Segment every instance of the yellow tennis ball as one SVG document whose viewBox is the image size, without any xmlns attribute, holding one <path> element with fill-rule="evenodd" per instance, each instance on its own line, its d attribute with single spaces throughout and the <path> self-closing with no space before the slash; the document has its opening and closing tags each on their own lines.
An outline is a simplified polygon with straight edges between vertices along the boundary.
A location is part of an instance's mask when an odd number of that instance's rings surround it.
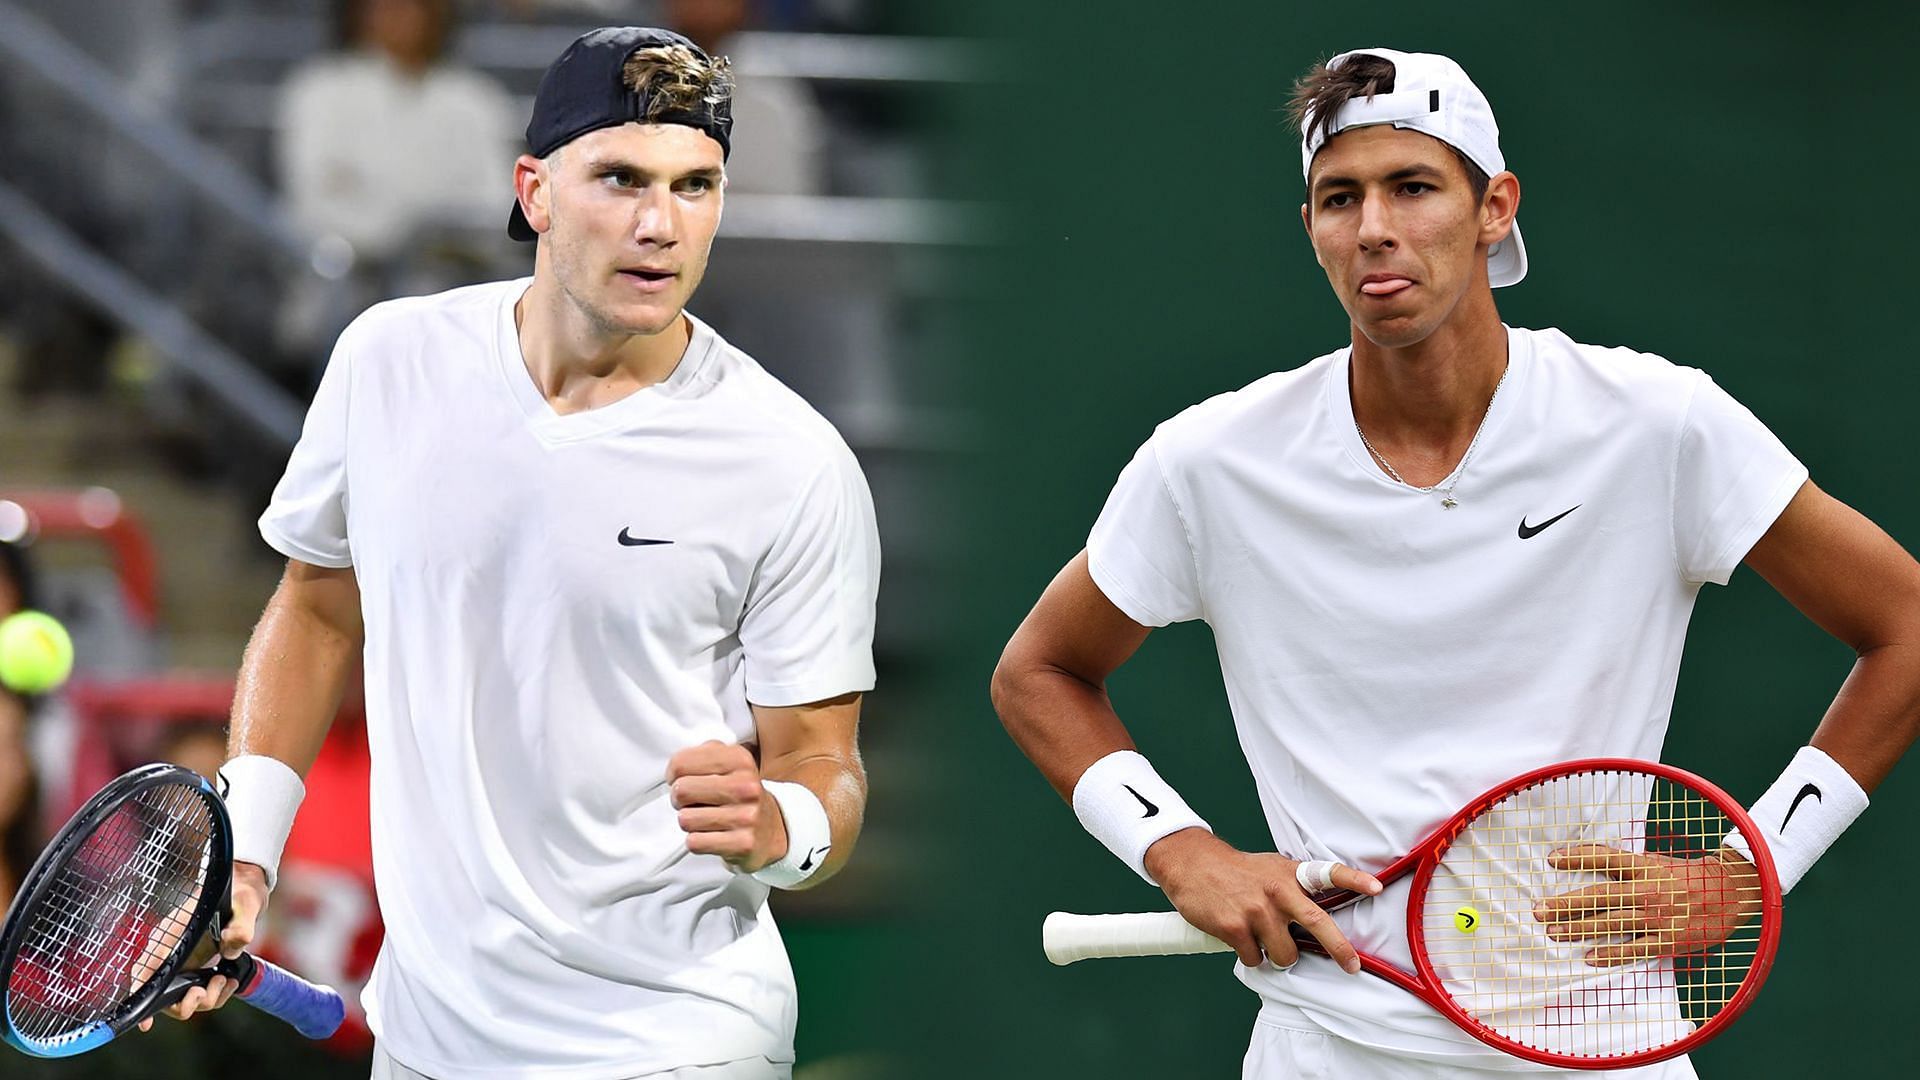
<svg viewBox="0 0 1920 1080">
<path fill-rule="evenodd" d="M 1456 927 L 1460 932 L 1470 934 L 1475 932 L 1480 925 L 1481 914 L 1474 906 L 1460 906 L 1454 913 L 1454 920 Z"/>
<path fill-rule="evenodd" d="M 71 672 L 74 654 L 71 638 L 60 622 L 45 613 L 34 611 L 22 611 L 0 621 L 0 685 L 21 694 L 42 694 L 57 688 L 65 682 Z"/>
</svg>

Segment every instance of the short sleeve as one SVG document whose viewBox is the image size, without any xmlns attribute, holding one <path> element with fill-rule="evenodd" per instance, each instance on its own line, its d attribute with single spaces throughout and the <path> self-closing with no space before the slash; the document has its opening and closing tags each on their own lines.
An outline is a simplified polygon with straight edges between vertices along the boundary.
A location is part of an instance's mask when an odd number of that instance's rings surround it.
<svg viewBox="0 0 1920 1080">
<path fill-rule="evenodd" d="M 341 569 L 353 565 L 347 530 L 347 440 L 351 369 L 347 334 L 343 334 L 333 353 L 306 416 L 302 433 L 258 527 L 265 541 L 283 555 L 317 566 Z"/>
<path fill-rule="evenodd" d="M 1674 547 L 1682 575 L 1689 581 L 1726 584 L 1735 568 L 1780 514 L 1808 477 L 1807 469 L 1757 417 L 1703 374 L 1699 378 L 1679 437 L 1675 469 L 1673 514 Z"/>
<path fill-rule="evenodd" d="M 1194 554 L 1185 522 L 1168 484 L 1154 441 L 1150 439 L 1122 472 L 1089 536 L 1088 547 L 1089 570 L 1096 584 L 1123 613 L 1142 626 L 1156 626 L 1199 618 L 1202 612 Z"/>
<path fill-rule="evenodd" d="M 799 705 L 872 689 L 875 681 L 872 644 L 881 554 L 871 497 L 864 476 L 850 453 L 842 451 L 805 486 L 756 572 L 740 627 L 746 694 L 752 704 L 771 707 Z"/>
</svg>

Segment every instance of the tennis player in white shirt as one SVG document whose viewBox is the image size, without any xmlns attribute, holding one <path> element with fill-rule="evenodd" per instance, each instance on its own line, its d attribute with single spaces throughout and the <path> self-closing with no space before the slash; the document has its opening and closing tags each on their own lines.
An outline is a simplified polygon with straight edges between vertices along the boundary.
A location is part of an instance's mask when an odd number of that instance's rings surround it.
<svg viewBox="0 0 1920 1080">
<path fill-rule="evenodd" d="M 1082 553 L 1061 571 L 1009 643 L 993 680 L 994 701 L 1010 733 L 1098 838 L 1168 897 L 1187 920 L 1237 948 L 1240 978 L 1263 998 L 1245 1077 L 1460 1078 L 1549 1070 L 1497 1054 L 1385 980 L 1356 976 L 1353 941 L 1408 968 L 1402 887 L 1329 917 L 1302 886 L 1379 891 L 1371 875 L 1482 789 L 1533 767 L 1586 756 L 1660 757 L 1691 607 L 1703 582 L 1724 583 L 1743 560 L 1809 617 L 1857 650 L 1860 658 L 1810 741 L 1754 808 L 1788 889 L 1855 816 L 1913 738 L 1920 715 L 1920 566 L 1870 521 L 1821 491 L 1770 431 L 1701 372 L 1647 354 L 1578 344 L 1559 332 L 1503 326 L 1491 290 L 1520 281 L 1528 262 L 1516 221 L 1521 185 L 1505 166 L 1490 105 L 1455 62 L 1440 56 L 1371 48 L 1337 56 L 1301 79 L 1295 99 L 1308 197 L 1301 213 L 1315 255 L 1352 323 L 1350 346 L 1193 407 L 1161 425 L 1122 473 Z M 1219 839 L 1137 751 L 1103 686 L 1156 626 L 1195 618 L 1212 628 L 1236 725 L 1273 838 L 1275 852 L 1241 852 Z M 1341 963 L 1297 959 L 1287 923 L 1308 929 Z M 1681 1058 L 1632 1072 L 1635 1077 L 1692 1078 L 1691 1064 Z M 1187 720 L 1156 717 L 1147 728 L 1163 735 Z"/>
<path fill-rule="evenodd" d="M 377 1041 L 374 1077 L 749 1080 L 790 1076 L 796 1015 L 794 978 L 766 903 L 769 889 L 817 885 L 845 863 L 861 824 L 866 784 L 854 737 L 862 692 L 873 687 L 871 644 L 879 555 L 870 495 L 852 453 L 826 420 L 683 308 L 701 279 L 721 213 L 730 127 L 727 68 L 675 33 L 614 27 L 583 35 L 548 69 L 535 103 L 509 233 L 538 241 L 533 277 L 377 305 L 343 332 L 261 533 L 291 560 L 244 659 L 224 780 L 236 830 L 235 919 L 222 944 L 231 951 L 252 937 L 309 767 L 356 658 L 364 651 L 372 774 L 375 871 L 387 935 L 364 1000 Z M 221 980 L 175 1010 L 181 1016 L 223 1003 L 232 989 Z"/>
</svg>

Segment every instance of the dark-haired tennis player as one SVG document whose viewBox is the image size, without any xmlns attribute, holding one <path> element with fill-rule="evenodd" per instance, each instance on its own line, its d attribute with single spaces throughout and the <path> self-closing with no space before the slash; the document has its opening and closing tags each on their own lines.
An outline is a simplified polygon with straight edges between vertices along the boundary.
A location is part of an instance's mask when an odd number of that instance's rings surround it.
<svg viewBox="0 0 1920 1080">
<path fill-rule="evenodd" d="M 1008 645 L 994 679 L 994 701 L 1009 731 L 1100 841 L 1165 893 L 1188 921 L 1237 947 L 1240 977 L 1264 999 L 1244 1069 L 1247 1077 L 1469 1077 L 1536 1069 L 1484 1047 L 1396 986 L 1319 961 L 1298 964 L 1286 925 L 1296 921 L 1349 963 L 1355 942 L 1407 966 L 1402 889 L 1329 918 L 1307 899 L 1302 884 L 1377 889 L 1369 875 L 1482 789 L 1533 766 L 1587 756 L 1659 757 L 1690 613 L 1702 583 L 1724 583 L 1743 560 L 1809 617 L 1858 650 L 1860 659 L 1812 739 L 1754 809 L 1789 888 L 1856 815 L 1913 737 L 1920 712 L 1920 566 L 1872 523 L 1821 491 L 1774 435 L 1703 373 L 1650 355 L 1502 325 L 1491 289 L 1519 282 L 1528 263 L 1516 222 L 1521 187 L 1504 162 L 1490 105 L 1457 64 L 1444 57 L 1369 48 L 1335 57 L 1302 79 L 1296 96 L 1307 197 L 1301 213 L 1315 255 L 1352 323 L 1351 346 L 1195 406 L 1161 425 L 1122 474 L 1082 553 L 1060 572 Z M 1241 852 L 1219 839 L 1137 751 L 1103 687 L 1154 627 L 1196 618 L 1212 627 L 1234 719 L 1279 853 Z M 1679 1058 L 1634 1076 L 1692 1077 Z"/>
<path fill-rule="evenodd" d="M 261 531 L 291 562 L 245 656 L 225 777 L 241 866 L 230 949 L 251 936 L 315 752 L 363 644 L 373 771 L 374 860 L 386 938 L 364 1000 L 377 1039 L 375 1077 L 750 1080 L 790 1076 L 796 1011 L 793 974 L 766 904 L 769 889 L 813 886 L 845 862 L 861 823 L 866 785 L 854 738 L 861 694 L 873 686 L 871 644 L 879 555 L 869 490 L 847 445 L 808 405 L 683 309 L 702 276 L 721 213 L 730 127 L 727 67 L 674 33 L 621 27 L 583 35 L 547 71 L 534 106 L 509 232 L 537 242 L 533 277 L 377 305 L 344 331 Z M 225 986 L 183 1003 L 183 1014 L 225 999 Z"/>
</svg>

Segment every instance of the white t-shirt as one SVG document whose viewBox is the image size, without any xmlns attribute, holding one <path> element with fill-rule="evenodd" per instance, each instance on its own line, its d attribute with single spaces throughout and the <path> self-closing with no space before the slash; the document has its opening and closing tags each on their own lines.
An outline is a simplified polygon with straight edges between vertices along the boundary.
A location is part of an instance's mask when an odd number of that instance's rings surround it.
<svg viewBox="0 0 1920 1080">
<path fill-rule="evenodd" d="M 354 567 L 363 601 L 376 880 L 387 936 L 364 1000 L 373 1029 L 397 1061 L 433 1076 L 610 1078 L 757 1056 L 791 1061 L 796 1009 L 792 975 L 760 883 L 686 847 L 663 775 L 670 754 L 706 740 L 748 741 L 756 732 L 749 705 L 793 706 L 873 687 L 871 644 L 879 554 L 870 494 L 852 453 L 827 421 L 697 319 L 686 352 L 669 379 L 598 409 L 554 414 L 524 366 L 512 310 L 529 279 L 377 304 L 344 331 L 260 531 L 284 555 L 323 567 Z"/>
<path fill-rule="evenodd" d="M 1276 850 L 1298 858 L 1328 858 L 1379 870 L 1479 792 L 1527 769 L 1591 755 L 1658 759 L 1666 730 L 1688 621 L 1701 583 L 1723 583 L 1807 478 L 1806 470 L 1756 418 L 1701 373 L 1646 354 L 1577 344 L 1556 330 L 1508 329 L 1510 372 L 1454 492 L 1457 508 L 1394 481 L 1372 462 L 1355 428 L 1349 393 L 1349 348 L 1201 403 L 1161 425 L 1122 474 L 1088 541 L 1090 572 L 1102 591 L 1131 619 L 1150 626 L 1203 618 L 1215 634 L 1225 687 Z M 1270 1010 L 1358 1042 L 1497 1068 L 1514 1065 L 1391 984 L 1310 960 L 1290 971 L 1239 968 Z M 1404 937 L 1405 881 L 1335 917 L 1355 945 L 1412 968 Z"/>
</svg>

